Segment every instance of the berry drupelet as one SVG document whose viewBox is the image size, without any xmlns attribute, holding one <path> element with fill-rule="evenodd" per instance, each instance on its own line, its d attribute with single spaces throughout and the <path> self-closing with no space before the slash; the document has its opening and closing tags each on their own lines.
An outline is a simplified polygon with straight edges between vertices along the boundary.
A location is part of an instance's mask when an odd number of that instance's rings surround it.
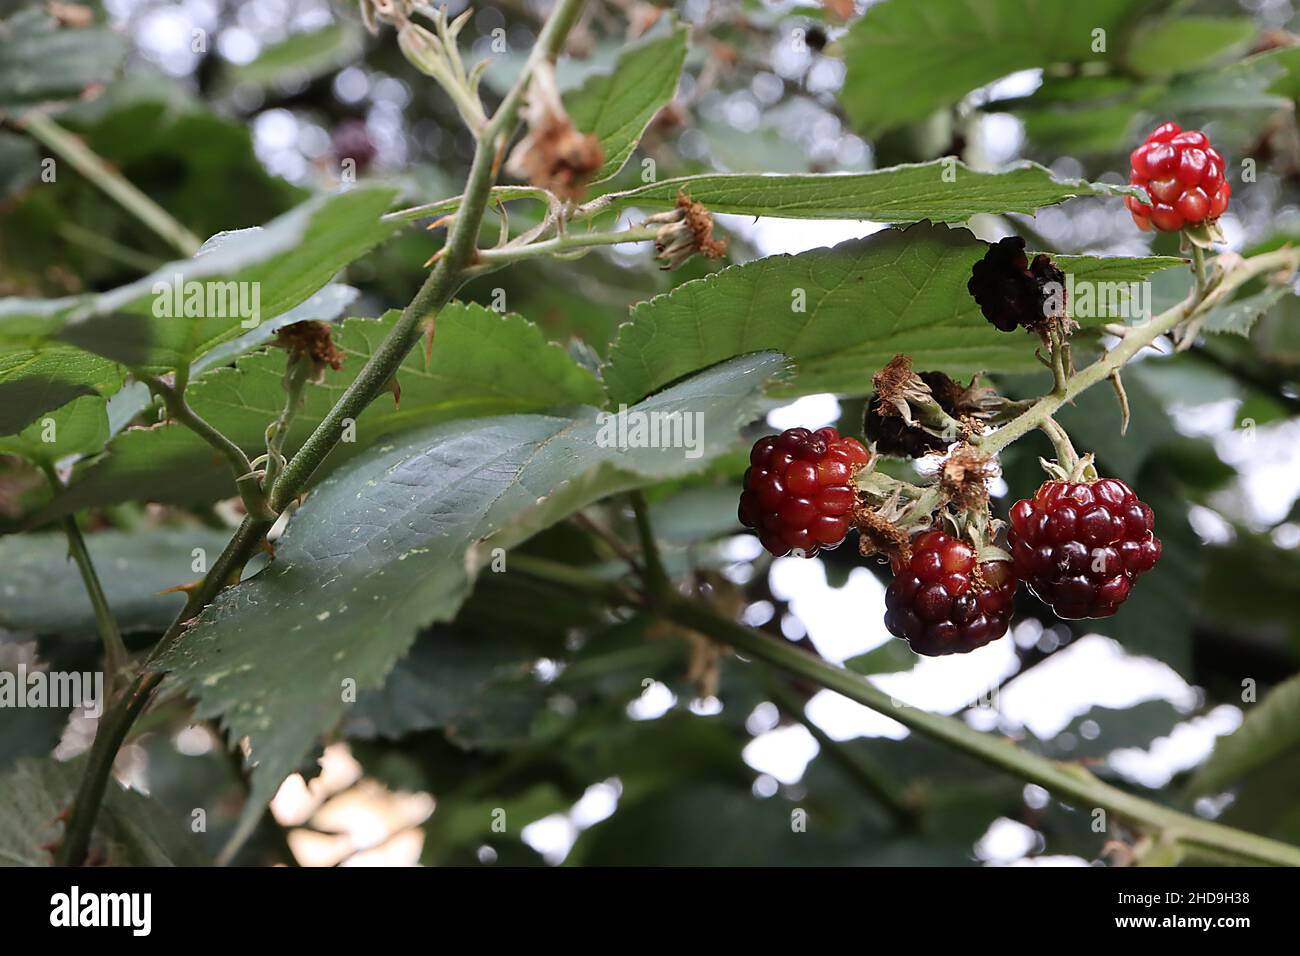
<svg viewBox="0 0 1300 956">
<path fill-rule="evenodd" d="M 892 635 L 907 640 L 914 652 L 927 657 L 969 652 L 1005 635 L 1011 619 L 1017 582 L 1010 561 L 977 562 L 976 550 L 968 543 L 939 531 L 926 531 L 914 538 L 909 560 L 893 560 L 894 579 L 887 589 L 885 624 Z"/>
<path fill-rule="evenodd" d="M 841 436 L 835 428 L 825 427 L 812 432 L 805 428 L 791 428 L 776 436 L 767 436 L 756 442 L 750 454 L 751 466 L 745 473 L 738 511 L 740 523 L 756 531 L 765 549 L 780 557 L 795 552 L 806 557 L 814 556 L 820 549 L 837 547 L 847 534 L 858 498 L 853 476 L 871 460 L 868 450 L 856 439 Z"/>
<path fill-rule="evenodd" d="M 1011 510 L 1008 538 L 1017 574 L 1063 620 L 1108 617 L 1126 600 L 1137 577 L 1153 567 L 1161 554 L 1161 541 L 1153 535 L 1154 511 L 1136 496 L 1126 483 L 1115 479 L 1104 479 L 1091 482 L 1048 481 L 1042 484 L 1032 499 L 1018 501 Z"/>
<path fill-rule="evenodd" d="M 1156 128 L 1131 154 L 1130 185 L 1143 187 L 1151 200 L 1152 206 L 1146 206 L 1133 197 L 1126 197 L 1126 204 L 1136 224 L 1145 231 L 1171 232 L 1217 220 L 1227 207 L 1232 188 L 1225 179 L 1224 159 L 1212 146 L 1203 132 L 1196 130 L 1184 131 L 1175 123 L 1164 123 Z"/>
</svg>

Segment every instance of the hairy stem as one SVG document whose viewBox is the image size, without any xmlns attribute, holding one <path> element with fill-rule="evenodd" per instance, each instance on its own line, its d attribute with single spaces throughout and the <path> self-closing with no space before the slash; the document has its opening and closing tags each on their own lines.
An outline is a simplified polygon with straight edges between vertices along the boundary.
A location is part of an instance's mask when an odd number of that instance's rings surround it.
<svg viewBox="0 0 1300 956">
<path fill-rule="evenodd" d="M 21 120 L 20 127 L 67 162 L 76 170 L 176 249 L 182 256 L 190 257 L 200 248 L 201 241 L 160 206 L 137 188 L 94 152 L 77 136 L 65 130 L 46 115 L 34 110 Z"/>
<path fill-rule="evenodd" d="M 477 258 L 475 271 L 485 271 L 521 260 L 585 251 L 602 246 L 650 241 L 655 239 L 659 228 L 655 226 L 640 226 L 616 232 L 596 232 L 562 235 L 550 239 L 523 245 L 481 250 Z"/>
<path fill-rule="evenodd" d="M 1300 266 L 1300 249 L 1287 247 L 1259 255 L 1243 261 L 1210 290 L 1202 294 L 1195 291 L 1184 301 L 1142 324 L 1130 327 L 1117 345 L 1098 360 L 1067 378 L 1063 390 L 1050 393 L 1037 400 L 1030 408 L 998 429 L 977 440 L 977 445 L 986 452 L 998 452 L 1036 428 L 1081 392 L 1105 380 L 1158 338 L 1173 331 L 1180 323 L 1203 315 L 1228 297 L 1233 290 L 1259 276 L 1281 271 L 1295 272 Z"/>
</svg>

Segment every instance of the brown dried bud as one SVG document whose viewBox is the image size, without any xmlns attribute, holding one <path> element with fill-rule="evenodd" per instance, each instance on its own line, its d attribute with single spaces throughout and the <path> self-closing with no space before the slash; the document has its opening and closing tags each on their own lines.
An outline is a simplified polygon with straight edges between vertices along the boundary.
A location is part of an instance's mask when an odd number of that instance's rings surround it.
<svg viewBox="0 0 1300 956">
<path fill-rule="evenodd" d="M 944 463 L 940 476 L 940 486 L 951 501 L 963 510 L 986 510 L 989 502 L 988 480 L 997 476 L 999 472 L 996 458 L 982 453 L 967 443 L 957 447 Z"/>
<path fill-rule="evenodd" d="M 342 368 L 346 355 L 333 343 L 329 325 L 318 321 L 302 321 L 285 326 L 277 331 L 276 344 L 290 351 L 292 355 L 306 356 L 313 364 L 311 380 L 314 384 L 322 383 L 326 366 L 336 371 Z"/>
<path fill-rule="evenodd" d="M 604 154 L 596 136 L 578 131 L 565 110 L 554 81 L 553 66 L 539 65 L 535 71 L 524 115 L 529 131 L 511 153 L 505 169 L 510 174 L 535 186 L 549 190 L 562 199 L 575 200 L 581 198 L 587 184 L 604 164 Z"/>
<path fill-rule="evenodd" d="M 725 252 L 727 245 L 726 240 L 716 240 L 712 237 L 713 223 L 711 215 L 703 204 L 694 202 L 683 192 L 678 193 L 675 209 L 648 217 L 645 221 L 647 225 L 662 224 L 655 238 L 657 256 L 665 262 L 660 268 L 667 270 L 675 269 L 696 253 L 712 259 L 720 258 Z"/>
</svg>

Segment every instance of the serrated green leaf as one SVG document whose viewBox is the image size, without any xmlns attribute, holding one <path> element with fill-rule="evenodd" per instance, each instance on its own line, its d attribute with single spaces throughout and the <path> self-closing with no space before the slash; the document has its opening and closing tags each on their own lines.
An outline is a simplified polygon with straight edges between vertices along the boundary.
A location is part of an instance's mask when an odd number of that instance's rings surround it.
<svg viewBox="0 0 1300 956">
<path fill-rule="evenodd" d="M 1255 24 L 1250 17 L 1220 17 L 1180 15 L 1170 19 L 1143 25 L 1135 31 L 1128 44 L 1125 59 L 1131 69 L 1139 75 L 1160 77 L 1189 72 L 1211 64 L 1235 52 L 1243 52 L 1256 32 Z"/>
<path fill-rule="evenodd" d="M 386 395 L 375 401 L 357 421 L 354 437 L 338 446 L 328 465 L 336 465 L 397 429 L 452 419 L 539 410 L 560 405 L 603 404 L 605 390 L 593 374 L 573 361 L 560 346 L 547 342 L 537 328 L 518 315 L 500 314 L 474 304 L 452 303 L 442 309 L 428 365 L 419 346 L 407 357 L 397 377 L 402 390 L 400 405 Z M 112 440 L 105 457 L 85 464 L 41 517 L 48 518 L 90 506 L 141 498 L 179 504 L 207 502 L 232 495 L 232 477 L 208 446 L 185 427 L 169 424 L 123 431 Z M 196 382 L 188 392 L 191 407 L 252 456 L 264 451 L 265 429 L 283 406 L 284 351 L 273 349 L 244 357 L 234 368 L 213 369 Z M 349 319 L 335 330 L 334 341 L 346 356 L 342 370 L 326 372 L 324 383 L 307 387 L 305 406 L 296 417 L 285 450 L 296 450 L 356 376 L 399 316 L 392 311 L 379 320 Z"/>
<path fill-rule="evenodd" d="M 1086 4 L 1037 2 L 1033 0 L 984 0 L 976 5 L 967 0 L 882 0 L 851 26 L 845 41 L 847 74 L 841 98 L 849 117 L 867 136 L 927 117 L 933 110 L 959 102 L 968 92 L 1021 69 L 1063 62 L 1107 62 L 1112 54 L 1094 52 L 1095 30 L 1104 31 L 1107 51 L 1119 50 L 1121 26 L 1132 11 L 1132 0 L 1096 0 Z"/>
<path fill-rule="evenodd" d="M 1213 752 L 1194 777 L 1191 788 L 1195 793 L 1204 793 L 1225 788 L 1258 769 L 1273 762 L 1300 745 L 1300 674 L 1273 687 L 1259 704 L 1247 706 L 1245 719 L 1240 727 L 1230 735 L 1218 739 Z"/>
<path fill-rule="evenodd" d="M 972 267 L 988 247 L 966 231 L 920 222 L 904 230 L 889 229 L 860 240 L 795 255 L 774 256 L 722 270 L 703 279 L 685 283 L 668 294 L 637 305 L 610 350 L 604 377 L 613 402 L 632 402 L 683 375 L 739 353 L 764 349 L 780 350 L 796 362 L 798 377 L 773 391 L 782 396 L 819 392 L 868 393 L 872 375 L 900 351 L 913 356 L 919 368 L 941 368 L 951 375 L 1040 368 L 1029 335 L 999 333 L 983 317 L 966 287 Z M 1132 258 L 1059 257 L 1058 265 L 1077 282 L 1135 282 L 1177 260 L 1162 257 Z M 1093 325 L 1109 319 L 1083 319 Z"/>
<path fill-rule="evenodd" d="M 63 827 L 59 817 L 71 806 L 84 770 L 84 760 L 61 763 L 48 759 L 21 759 L 12 770 L 0 777 L 0 866 L 51 866 L 51 852 L 43 845 L 60 840 Z M 169 821 L 156 803 L 137 793 L 123 789 L 110 779 L 91 839 L 91 858 L 104 865 L 162 866 L 197 865 L 205 862 L 182 826 Z"/>
<path fill-rule="evenodd" d="M 1248 337 L 1256 321 L 1277 303 L 1284 295 L 1293 294 L 1290 288 L 1283 286 L 1274 286 L 1214 308 L 1206 318 L 1201 330 L 1211 333 L 1230 333 L 1244 337 Z"/>
<path fill-rule="evenodd" d="M 673 206 L 680 191 L 717 213 L 816 219 L 854 219 L 906 224 L 927 218 L 936 222 L 963 222 L 978 214 L 1028 213 L 1079 196 L 1108 196 L 1126 194 L 1129 188 L 1085 181 L 1058 179 L 1042 165 L 1025 161 L 998 172 L 976 171 L 952 157 L 924 163 L 895 166 L 866 173 L 757 175 L 733 174 L 688 176 L 654 183 L 607 196 L 612 206 Z"/>
<path fill-rule="evenodd" d="M 57 300 L 0 299 L 0 350 L 15 350 L 60 341 L 148 372 L 166 372 L 184 365 L 211 349 L 298 305 L 331 280 L 335 273 L 388 237 L 398 225 L 379 218 L 396 193 L 388 187 L 362 187 L 309 201 L 262 228 L 221 233 L 211 238 L 194 258 L 163 265 L 151 275 L 109 292 Z M 192 316 L 187 302 L 193 288 L 198 290 L 198 316 Z"/>
<path fill-rule="evenodd" d="M 97 395 L 81 397 L 49 412 L 16 434 L 0 437 L 0 454 L 13 454 L 38 464 L 52 466 L 66 459 L 96 452 L 104 446 L 109 436 L 109 427 L 105 400 Z"/>
<path fill-rule="evenodd" d="M 451 618 L 464 600 L 476 573 L 497 548 L 507 549 L 594 500 L 637 485 L 690 473 L 732 444 L 743 422 L 754 415 L 765 383 L 784 366 L 781 356 L 767 353 L 733 359 L 673 387 L 636 407 L 638 412 L 703 416 L 703 442 L 694 458 L 683 448 L 621 447 L 606 418 L 590 407 L 565 413 L 513 415 L 417 428 L 395 435 L 379 450 L 354 460 L 321 483 L 292 520 L 269 569 L 218 596 L 195 627 L 165 655 L 165 665 L 197 697 L 200 716 L 219 718 L 235 738 L 248 737 L 255 770 L 246 826 L 251 826 L 284 777 L 297 766 L 318 735 L 344 715 L 343 682 L 353 680 L 358 690 L 378 686 L 421 628 Z"/>
<path fill-rule="evenodd" d="M 575 125 L 580 131 L 595 135 L 601 145 L 604 161 L 592 182 L 607 180 L 619 172 L 639 141 L 646 127 L 656 114 L 675 94 L 686 54 L 689 28 L 682 24 L 675 24 L 668 36 L 645 41 L 627 48 L 621 53 L 612 73 L 592 75 L 578 88 L 565 94 L 565 105 Z"/>
<path fill-rule="evenodd" d="M 184 594 L 161 594 L 164 590 L 198 579 L 221 552 L 231 535 L 207 528 L 154 528 L 133 532 L 107 531 L 85 535 L 86 544 L 114 616 L 123 632 L 164 630 L 184 604 Z M 48 533 L 0 538 L 0 627 L 22 632 L 96 637 L 95 616 L 76 565 L 69 558 L 67 541 L 63 534 Z M 195 561 L 203 560 L 197 571 Z"/>
</svg>

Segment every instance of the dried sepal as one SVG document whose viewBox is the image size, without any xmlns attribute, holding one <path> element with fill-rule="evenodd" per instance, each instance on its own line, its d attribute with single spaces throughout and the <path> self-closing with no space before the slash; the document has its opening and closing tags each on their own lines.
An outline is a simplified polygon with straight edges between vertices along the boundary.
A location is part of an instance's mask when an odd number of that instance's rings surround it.
<svg viewBox="0 0 1300 956">
<path fill-rule="evenodd" d="M 704 205 L 693 201 L 683 192 L 679 192 L 675 206 L 672 210 L 652 215 L 645 220 L 645 225 L 659 225 L 655 240 L 657 257 L 663 260 L 662 270 L 674 270 L 697 253 L 711 259 L 718 259 L 726 253 L 727 241 L 713 239 L 713 223 L 712 216 Z"/>
<path fill-rule="evenodd" d="M 604 164 L 603 151 L 595 135 L 578 131 L 565 109 L 556 84 L 553 64 L 544 61 L 535 67 L 523 113 L 528 132 L 511 153 L 506 163 L 506 172 L 535 186 L 548 190 L 563 199 L 574 200 L 581 198 L 587 184 Z"/>
</svg>

